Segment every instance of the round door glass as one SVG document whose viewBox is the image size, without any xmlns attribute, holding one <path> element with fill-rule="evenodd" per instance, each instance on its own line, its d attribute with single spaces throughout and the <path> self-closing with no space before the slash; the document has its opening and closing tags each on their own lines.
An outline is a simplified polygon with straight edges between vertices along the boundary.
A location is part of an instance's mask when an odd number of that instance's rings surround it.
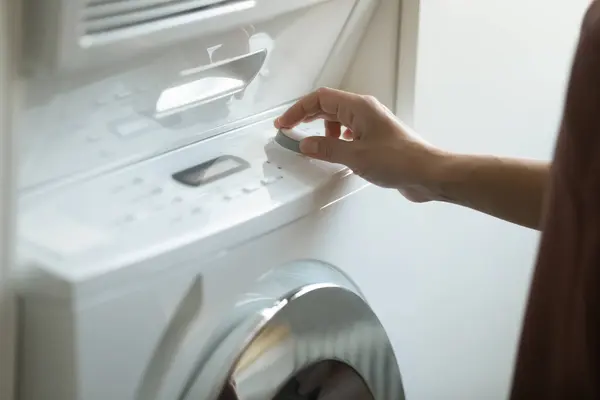
<svg viewBox="0 0 600 400">
<path fill-rule="evenodd" d="M 290 379 L 285 383 L 271 400 L 375 400 L 363 379 L 354 369 L 343 363 L 336 361 L 322 361 L 306 368 Z M 237 389 L 234 383 L 229 383 L 222 390 L 218 400 L 258 400 L 247 397 Z"/>
</svg>

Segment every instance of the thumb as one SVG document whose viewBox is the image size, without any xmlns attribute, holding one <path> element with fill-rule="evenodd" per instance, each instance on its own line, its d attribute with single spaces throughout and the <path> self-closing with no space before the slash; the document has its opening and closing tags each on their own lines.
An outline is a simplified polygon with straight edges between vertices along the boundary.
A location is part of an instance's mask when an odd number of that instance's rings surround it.
<svg viewBox="0 0 600 400">
<path fill-rule="evenodd" d="M 300 149 L 303 155 L 335 163 L 343 164 L 348 166 L 354 162 L 354 149 L 353 142 L 346 141 L 333 137 L 328 136 L 324 137 L 310 137 L 303 139 L 300 143 Z"/>
</svg>

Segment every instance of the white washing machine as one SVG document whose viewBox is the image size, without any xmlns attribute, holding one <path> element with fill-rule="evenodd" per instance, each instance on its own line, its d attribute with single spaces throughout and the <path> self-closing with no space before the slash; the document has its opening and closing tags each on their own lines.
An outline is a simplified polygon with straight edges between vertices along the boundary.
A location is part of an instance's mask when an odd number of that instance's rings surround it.
<svg viewBox="0 0 600 400">
<path fill-rule="evenodd" d="M 364 202 L 352 201 L 368 184 L 342 166 L 308 159 L 274 143 L 273 119 L 303 95 L 320 86 L 341 87 L 344 76 L 377 77 L 377 70 L 351 69 L 359 49 L 369 49 L 363 37 L 379 29 L 371 24 L 378 0 L 96 0 L 92 1 L 28 0 L 23 2 L 24 38 L 21 105 L 18 117 L 20 156 L 18 235 L 20 268 L 14 276 L 20 291 L 19 399 L 26 400 L 84 400 L 351 399 L 398 400 L 404 398 L 402 375 L 389 337 L 352 275 L 371 266 L 362 249 L 379 246 L 379 237 L 361 234 L 376 217 L 385 225 L 386 213 L 365 213 Z M 397 2 L 382 3 L 378 18 L 401 11 Z M 321 122 L 304 125 L 313 134 L 323 134 Z"/>
</svg>

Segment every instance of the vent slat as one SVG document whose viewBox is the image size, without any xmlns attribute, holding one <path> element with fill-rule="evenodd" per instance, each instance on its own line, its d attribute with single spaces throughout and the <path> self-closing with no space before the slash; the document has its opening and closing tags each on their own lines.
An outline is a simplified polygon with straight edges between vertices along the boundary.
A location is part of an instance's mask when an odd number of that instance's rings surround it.
<svg viewBox="0 0 600 400">
<path fill-rule="evenodd" d="M 244 0 L 106 0 L 89 2 L 84 12 L 84 33 L 91 34 L 105 32 L 114 30 L 125 27 L 129 27 L 162 20 L 175 16 L 201 11 L 214 7 L 240 2 Z"/>
<path fill-rule="evenodd" d="M 84 19 L 89 20 L 126 13 L 139 11 L 141 10 L 154 8 L 158 6 L 167 6 L 174 3 L 180 3 L 180 0 L 110 0 L 108 1 L 95 2 L 88 4 L 84 11 Z"/>
</svg>

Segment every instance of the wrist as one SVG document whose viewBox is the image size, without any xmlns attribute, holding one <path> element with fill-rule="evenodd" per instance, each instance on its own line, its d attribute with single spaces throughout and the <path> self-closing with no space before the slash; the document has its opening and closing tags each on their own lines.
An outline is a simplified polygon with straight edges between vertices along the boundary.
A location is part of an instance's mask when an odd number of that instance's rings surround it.
<svg viewBox="0 0 600 400">
<path fill-rule="evenodd" d="M 416 151 L 410 153 L 412 157 L 398 157 L 402 160 L 400 168 L 401 173 L 398 174 L 400 178 L 397 188 L 400 193 L 410 201 L 418 203 L 433 201 L 442 201 L 449 202 L 450 198 L 448 194 L 448 186 L 452 179 L 449 169 L 455 161 L 456 155 L 441 150 L 431 146 L 420 143 L 417 147 Z"/>
<path fill-rule="evenodd" d="M 460 182 L 461 170 L 461 156 L 455 153 L 434 149 L 431 155 L 426 172 L 425 185 L 432 201 L 455 202 L 453 188 Z"/>
</svg>

